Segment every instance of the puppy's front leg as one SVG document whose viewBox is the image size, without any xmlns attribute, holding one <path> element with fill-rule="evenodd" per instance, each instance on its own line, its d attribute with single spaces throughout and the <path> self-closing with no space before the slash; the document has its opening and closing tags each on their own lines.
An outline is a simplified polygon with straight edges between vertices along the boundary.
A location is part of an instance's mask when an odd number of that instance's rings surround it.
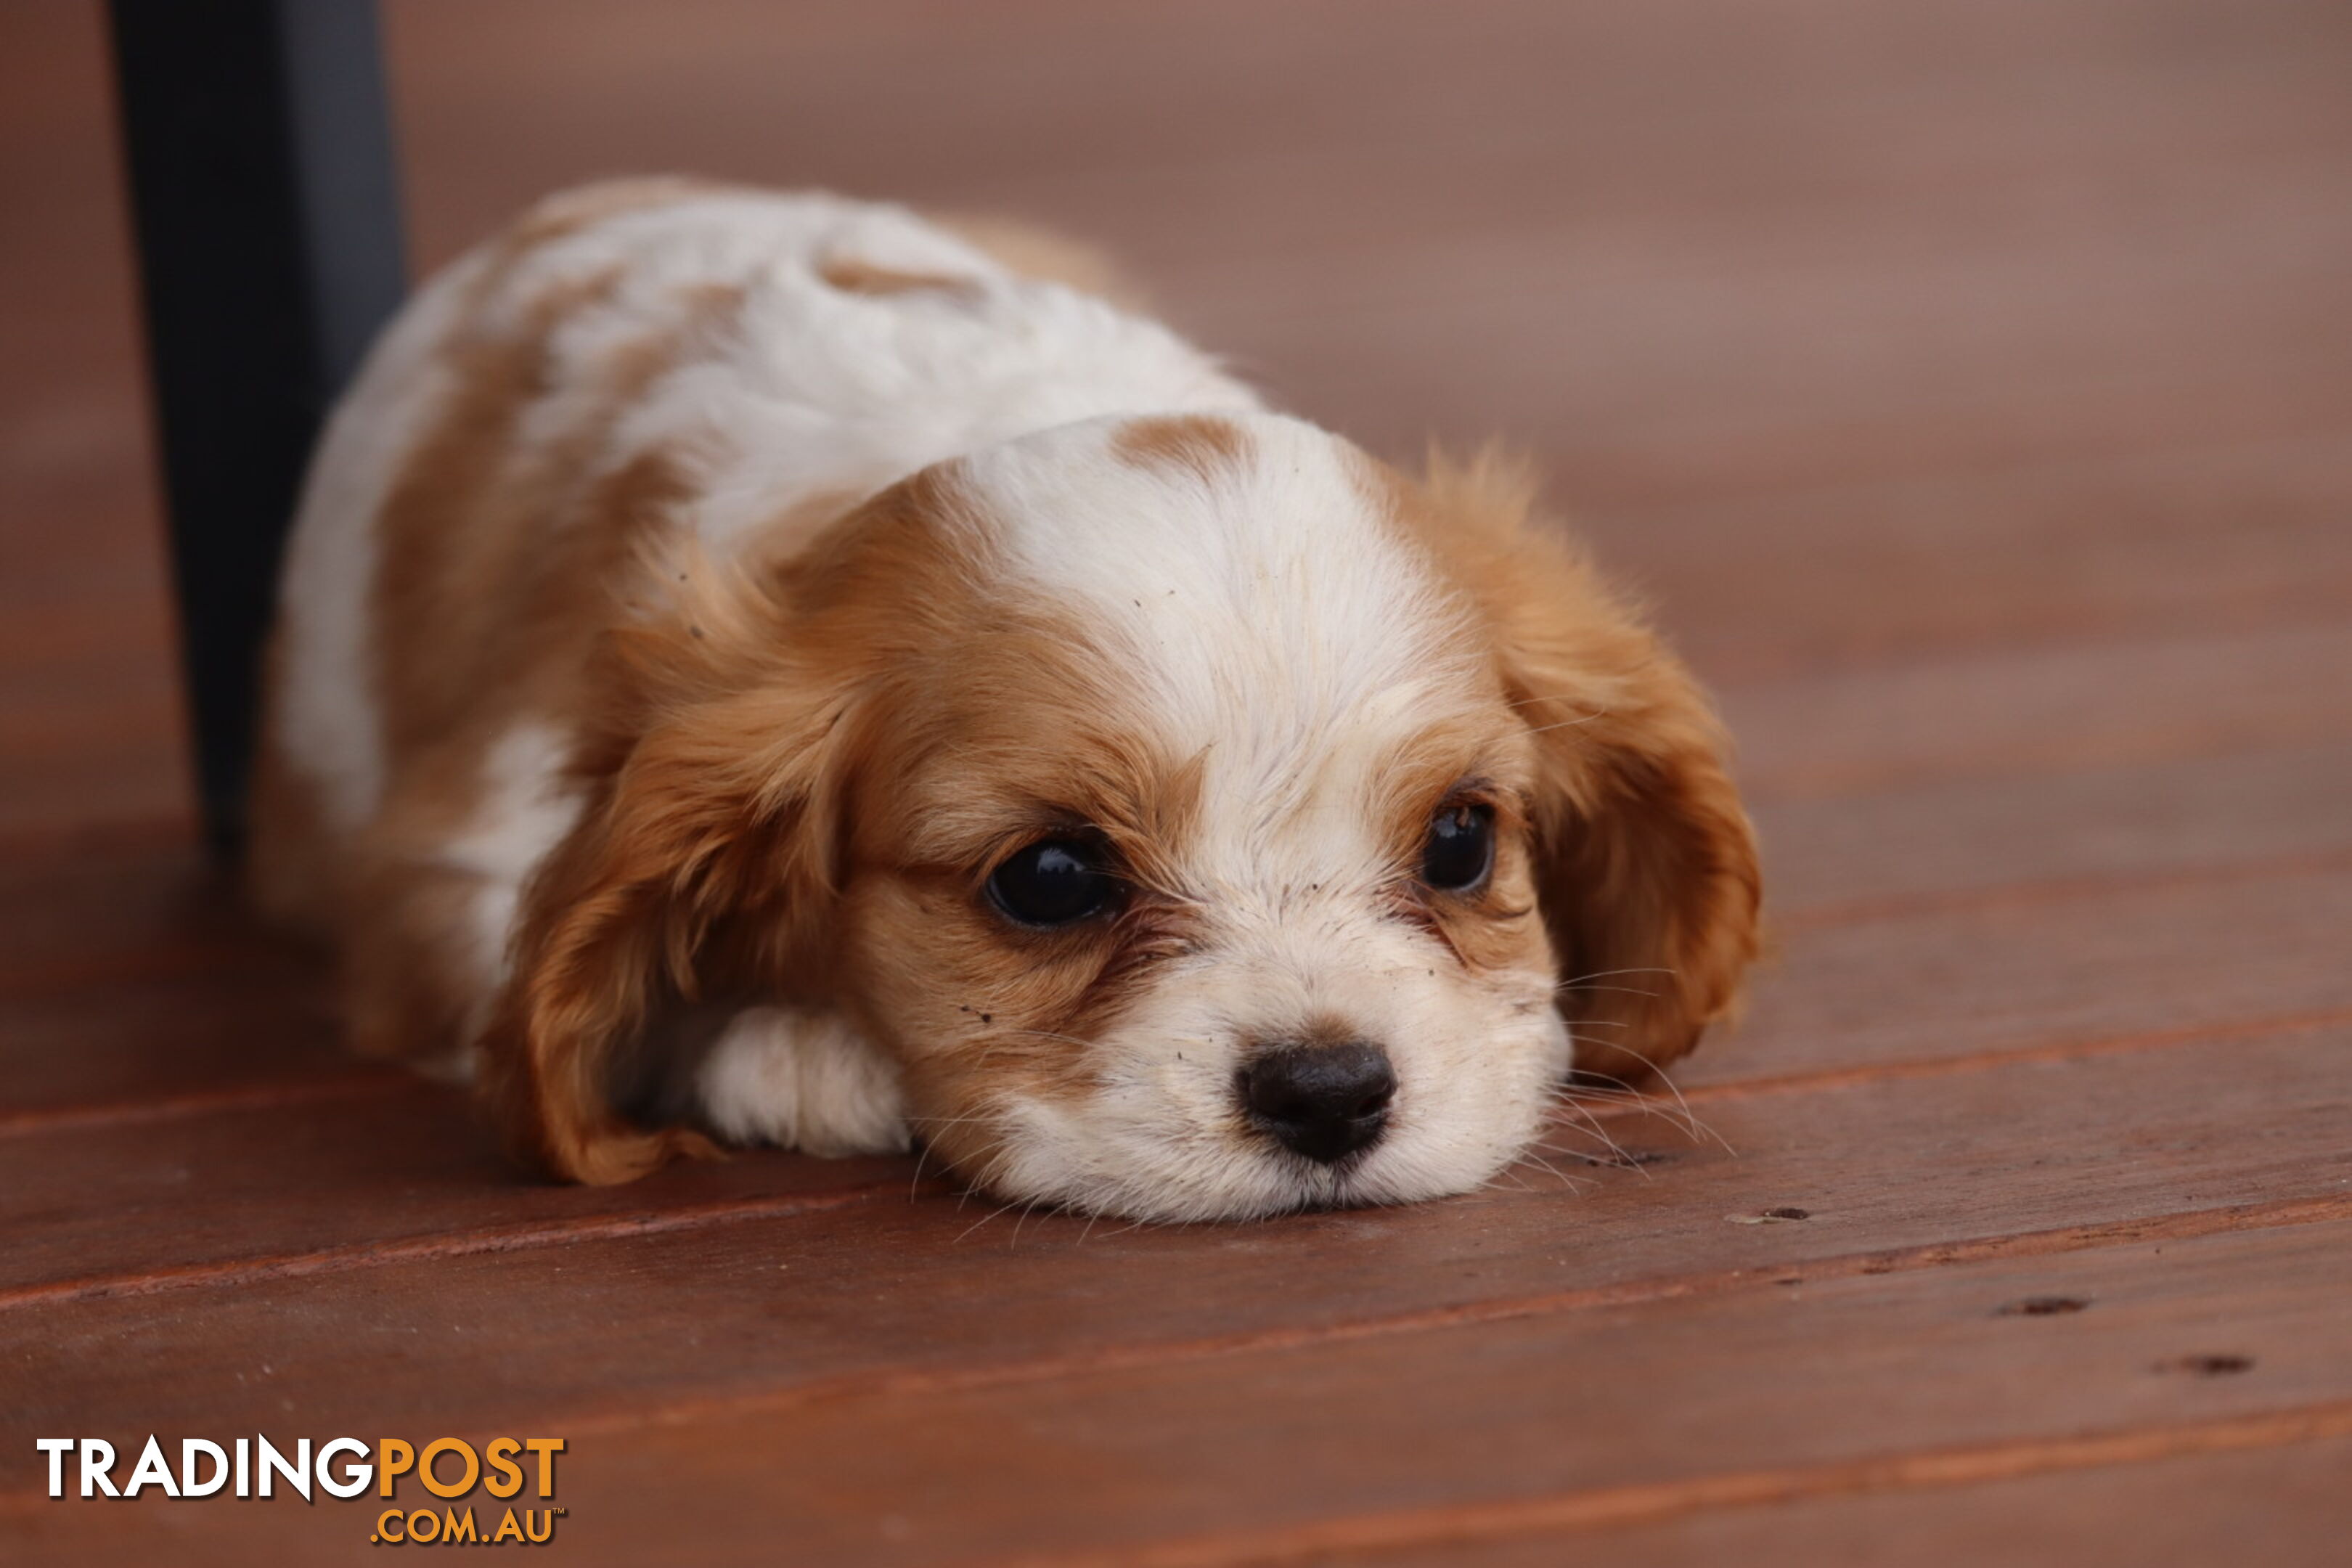
<svg viewBox="0 0 2352 1568">
<path fill-rule="evenodd" d="M 695 1083 L 710 1128 L 730 1142 L 767 1142 L 824 1156 L 902 1152 L 910 1146 L 897 1068 L 836 1014 L 755 1005 L 731 1017 L 698 1069 Z"/>
</svg>

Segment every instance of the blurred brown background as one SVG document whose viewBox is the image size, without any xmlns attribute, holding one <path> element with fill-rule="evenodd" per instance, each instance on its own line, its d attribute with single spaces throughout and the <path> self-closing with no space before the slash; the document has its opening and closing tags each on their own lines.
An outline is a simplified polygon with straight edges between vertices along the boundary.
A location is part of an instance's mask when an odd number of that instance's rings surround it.
<svg viewBox="0 0 2352 1568">
<path fill-rule="evenodd" d="M 743 0 L 389 0 L 384 12 L 415 269 L 432 268 L 548 188 L 619 171 L 678 170 L 1033 216 L 1108 245 L 1151 285 L 1173 319 L 1307 414 L 1392 454 L 1497 436 L 1535 449 L 1612 561 L 1656 590 L 1669 626 L 1714 678 L 1737 684 L 1858 658 L 1941 656 L 1995 636 L 2015 650 L 2159 630 L 2170 638 L 2332 620 L 2351 572 L 2352 24 L 2334 4 L 803 4 Z M 0 833 L 178 812 L 184 793 L 100 7 L 70 0 L 16 0 L 0 17 Z"/>
<path fill-rule="evenodd" d="M 1916 0 L 762 4 L 735 0 L 384 0 L 415 264 L 430 268 L 551 186 L 665 169 L 1021 214 L 1107 244 L 1155 289 L 1170 317 L 1304 413 L 1395 456 L 1500 437 L 1541 457 L 1554 492 L 1724 695 L 1766 847 L 1780 949 L 1747 1019 L 1680 1075 L 1687 1104 L 1588 1105 L 1492 1190 L 1419 1207 L 1139 1232 L 971 1206 L 908 1163 L 751 1155 L 610 1190 L 526 1185 L 474 1136 L 455 1095 L 341 1057 L 312 973 L 245 928 L 194 847 L 100 10 L 94 0 L 0 0 L 0 1557 L 194 1562 L 365 1553 L 362 1508 L 47 1503 L 34 1435 L 270 1434 L 565 1432 L 573 1441 L 562 1550 L 592 1561 L 1157 1562 L 2341 1563 L 2352 1525 L 2352 6 L 2287 0 Z"/>
</svg>

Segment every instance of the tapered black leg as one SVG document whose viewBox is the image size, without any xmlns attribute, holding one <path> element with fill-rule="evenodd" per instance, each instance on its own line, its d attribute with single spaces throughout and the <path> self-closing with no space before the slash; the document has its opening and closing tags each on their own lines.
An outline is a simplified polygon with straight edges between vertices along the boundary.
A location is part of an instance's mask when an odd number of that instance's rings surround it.
<svg viewBox="0 0 2352 1568">
<path fill-rule="evenodd" d="M 216 849 L 231 852 L 241 838 L 243 795 L 254 735 L 259 657 L 268 625 L 278 564 L 308 455 L 325 411 L 404 289 L 404 269 L 394 153 L 373 0 L 110 0 L 199 785 L 207 832 Z"/>
</svg>

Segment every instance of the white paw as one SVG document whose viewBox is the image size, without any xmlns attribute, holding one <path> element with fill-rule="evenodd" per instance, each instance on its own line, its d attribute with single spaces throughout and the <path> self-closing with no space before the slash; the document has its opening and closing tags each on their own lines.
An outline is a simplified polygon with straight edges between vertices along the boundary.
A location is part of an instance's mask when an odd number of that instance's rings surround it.
<svg viewBox="0 0 2352 1568">
<path fill-rule="evenodd" d="M 696 1087 L 712 1128 L 730 1142 L 765 1142 L 824 1156 L 904 1152 L 910 1144 L 896 1067 L 835 1015 L 763 1006 L 745 1009 L 730 1019 L 698 1071 Z"/>
</svg>

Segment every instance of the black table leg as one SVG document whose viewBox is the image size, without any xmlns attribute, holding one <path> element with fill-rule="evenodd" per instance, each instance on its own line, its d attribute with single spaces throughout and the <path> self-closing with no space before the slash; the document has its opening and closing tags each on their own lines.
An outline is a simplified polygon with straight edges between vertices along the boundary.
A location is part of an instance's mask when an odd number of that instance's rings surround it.
<svg viewBox="0 0 2352 1568">
<path fill-rule="evenodd" d="M 243 793 L 254 738 L 258 659 L 270 616 L 276 573 L 305 463 L 324 412 L 404 292 L 404 272 L 395 171 L 373 0 L 110 0 L 199 783 L 207 834 L 215 849 L 231 853 L 241 837 Z"/>
</svg>

